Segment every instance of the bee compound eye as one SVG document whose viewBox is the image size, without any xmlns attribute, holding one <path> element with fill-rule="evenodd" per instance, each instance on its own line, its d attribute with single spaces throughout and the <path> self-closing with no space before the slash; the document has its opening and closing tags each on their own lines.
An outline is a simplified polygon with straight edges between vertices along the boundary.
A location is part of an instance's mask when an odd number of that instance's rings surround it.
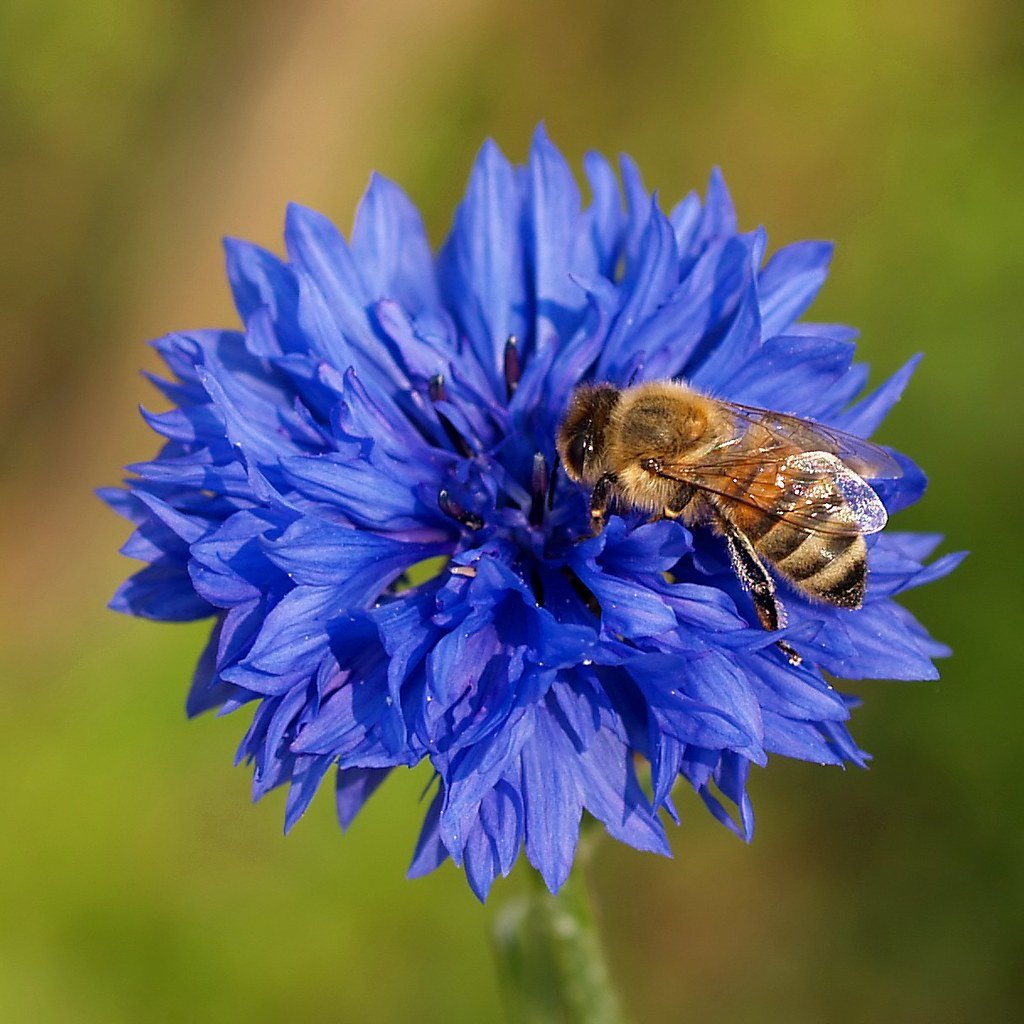
<svg viewBox="0 0 1024 1024">
<path fill-rule="evenodd" d="M 586 428 L 579 431 L 575 434 L 569 447 L 567 460 L 570 464 L 568 468 L 578 475 L 582 474 L 585 467 L 585 463 L 593 448 L 589 424 Z"/>
</svg>

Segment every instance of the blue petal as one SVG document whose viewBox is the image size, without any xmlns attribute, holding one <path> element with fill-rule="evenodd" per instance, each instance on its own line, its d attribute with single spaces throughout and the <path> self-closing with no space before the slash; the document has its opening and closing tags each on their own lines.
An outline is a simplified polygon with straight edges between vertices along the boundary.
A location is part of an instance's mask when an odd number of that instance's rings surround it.
<svg viewBox="0 0 1024 1024">
<path fill-rule="evenodd" d="M 755 694 L 762 713 L 767 710 L 792 718 L 815 721 L 824 719 L 845 720 L 849 713 L 840 695 L 812 668 L 806 664 L 795 668 L 775 650 L 751 655 L 750 668 L 747 674 L 748 682 Z"/>
<path fill-rule="evenodd" d="M 621 576 L 642 575 L 649 577 L 669 570 L 686 554 L 692 550 L 690 533 L 678 523 L 669 521 L 649 522 L 631 530 L 621 518 L 616 517 L 610 521 L 600 536 L 584 542 L 578 549 L 581 554 L 589 555 L 592 551 L 603 569 Z"/>
<path fill-rule="evenodd" d="M 409 382 L 374 333 L 369 315 L 370 304 L 377 298 L 368 291 L 349 249 L 337 228 L 324 217 L 292 203 L 288 211 L 285 235 L 288 252 L 298 273 L 300 290 L 299 317 L 303 329 L 317 351 L 339 372 L 358 366 L 365 379 L 383 396 L 408 387 Z"/>
<path fill-rule="evenodd" d="M 633 580 L 617 578 L 584 565 L 577 568 L 577 574 L 598 600 L 601 611 L 602 630 L 605 635 L 626 635 L 634 638 L 660 636 L 672 630 L 678 622 L 670 606 L 658 592 Z"/>
<path fill-rule="evenodd" d="M 640 256 L 627 270 L 627 276 L 621 287 L 622 305 L 605 341 L 597 369 L 597 378 L 625 383 L 626 370 L 638 354 L 632 343 L 632 336 L 637 326 L 655 314 L 667 300 L 679 282 L 678 258 L 672 226 L 652 201 L 646 227 L 640 245 Z"/>
<path fill-rule="evenodd" d="M 828 409 L 831 403 L 830 389 L 847 375 L 855 348 L 851 343 L 783 335 L 770 338 L 735 370 L 729 381 L 728 396 L 731 400 L 814 418 Z"/>
<path fill-rule="evenodd" d="M 427 695 L 432 705 L 431 714 L 434 729 L 443 737 L 449 733 L 450 724 L 441 719 L 457 703 L 476 690 L 482 674 L 493 657 L 501 660 L 503 646 L 495 628 L 485 623 L 489 616 L 485 613 L 467 620 L 462 627 L 440 638 L 429 653 L 426 661 Z M 432 730 L 432 739 L 437 740 L 437 734 Z"/>
<path fill-rule="evenodd" d="M 747 774 L 749 770 L 749 761 L 732 752 L 725 752 L 722 756 L 721 763 L 714 773 L 714 779 L 723 795 L 727 797 L 736 806 L 739 816 L 738 822 L 731 816 L 707 785 L 700 789 L 700 795 L 715 818 L 748 843 L 752 838 L 754 823 L 752 806 L 745 789 Z"/>
<path fill-rule="evenodd" d="M 652 718 L 650 728 L 652 736 L 650 758 L 653 793 L 653 803 L 655 807 L 663 807 L 669 799 L 671 791 L 679 776 L 685 744 L 657 728 L 657 722 Z"/>
<path fill-rule="evenodd" d="M 339 822 L 343 830 L 347 830 L 359 811 L 390 773 L 391 768 L 348 768 L 338 770 L 336 780 L 336 805 Z"/>
<path fill-rule="evenodd" d="M 241 665 L 224 673 L 229 680 L 261 693 L 276 694 L 288 689 L 296 679 L 312 675 L 328 647 L 326 623 L 349 607 L 342 585 L 298 587 L 286 594 L 268 614 L 250 653 Z"/>
<path fill-rule="evenodd" d="M 258 246 L 228 237 L 224 242 L 228 276 L 237 309 L 247 327 L 253 317 L 266 313 L 273 328 L 266 336 L 271 343 L 263 347 L 263 355 L 279 355 L 285 352 L 302 351 L 306 346 L 298 324 L 298 286 L 293 271 L 273 254 Z"/>
<path fill-rule="evenodd" d="M 206 618 L 214 614 L 215 609 L 208 603 L 196 594 L 184 565 L 173 563 L 155 563 L 137 572 L 120 586 L 108 605 L 112 610 L 153 620 L 182 622 Z"/>
<path fill-rule="evenodd" d="M 702 204 L 696 191 L 692 191 L 672 209 L 669 218 L 675 232 L 678 250 L 684 257 L 684 264 L 687 268 L 691 265 L 700 243 L 696 237 L 703 217 Z"/>
<path fill-rule="evenodd" d="M 545 698 L 548 709 L 558 722 L 569 738 L 577 752 L 582 752 L 589 747 L 602 727 L 602 711 L 609 710 L 609 701 L 599 690 L 599 684 L 592 674 L 585 675 L 580 671 L 569 673 L 560 673 L 557 684 L 552 686 Z"/>
<path fill-rule="evenodd" d="M 195 717 L 203 712 L 219 706 L 238 692 L 236 688 L 219 680 L 217 675 L 223 622 L 219 622 L 214 628 L 196 666 L 186 703 L 186 714 L 190 717 Z"/>
<path fill-rule="evenodd" d="M 438 272 L 443 297 L 488 376 L 494 395 L 504 394 L 503 368 L 502 364 L 505 342 L 511 336 L 528 337 L 528 302 L 520 227 L 522 199 L 514 170 L 492 141 L 486 142 L 474 166 L 465 198 L 456 213 L 453 229 L 439 256 Z"/>
<path fill-rule="evenodd" d="M 773 711 L 765 709 L 762 713 L 765 733 L 764 746 L 769 753 L 824 765 L 843 765 L 843 758 L 835 752 L 822 734 L 816 723 L 807 721 L 790 719 Z"/>
<path fill-rule="evenodd" d="M 738 307 L 723 337 L 703 353 L 699 350 L 687 365 L 687 377 L 696 387 L 713 393 L 731 397 L 731 383 L 735 369 L 757 353 L 762 343 L 762 333 L 756 289 L 748 272 L 748 277 L 741 294 Z"/>
<path fill-rule="evenodd" d="M 570 267 L 579 273 L 590 274 L 597 272 L 597 263 L 576 262 L 571 259 L 580 225 L 580 196 L 573 174 L 564 158 L 546 136 L 542 126 L 535 133 L 525 178 L 524 241 L 536 318 L 534 337 L 539 345 L 545 319 L 554 332 L 549 331 L 551 342 L 567 335 L 584 304 L 584 297 L 569 275 Z"/>
<path fill-rule="evenodd" d="M 823 722 L 820 726 L 823 735 L 831 750 L 844 761 L 851 762 L 857 766 L 862 768 L 866 767 L 871 756 L 859 748 L 846 728 L 841 723 Z"/>
<path fill-rule="evenodd" d="M 716 166 L 712 170 L 708 183 L 701 234 L 706 239 L 736 235 L 737 227 L 737 218 L 731 197 L 720 169 Z"/>
<path fill-rule="evenodd" d="M 367 746 L 373 747 L 381 736 L 379 729 L 383 718 L 389 714 L 387 689 L 379 685 L 379 679 L 383 672 L 383 659 L 378 655 L 369 657 L 349 678 L 347 673 L 337 690 L 325 701 L 291 746 L 292 751 L 299 754 L 315 754 L 330 755 L 341 760 L 345 768 L 351 766 L 353 751 L 366 752 Z M 360 764 L 356 767 L 384 767 L 380 765 Z M 391 763 L 399 763 L 400 757 Z"/>
<path fill-rule="evenodd" d="M 197 589 L 212 603 L 222 607 L 228 607 L 259 597 L 262 593 L 282 591 L 288 585 L 286 577 L 269 560 L 260 542 L 261 537 L 286 525 L 289 519 L 279 513 L 264 509 L 241 511 L 233 514 L 201 540 L 192 544 L 189 569 Z"/>
<path fill-rule="evenodd" d="M 407 310 L 414 315 L 439 305 L 433 265 L 433 258 L 420 215 L 403 191 L 395 184 L 375 173 L 358 209 L 352 234 L 352 256 L 367 291 L 371 295 L 396 299 Z"/>
<path fill-rule="evenodd" d="M 185 545 L 193 544 L 206 535 L 212 524 L 209 519 L 188 515 L 157 497 L 142 490 L 135 490 L 134 494 L 138 499 L 155 517 Z"/>
<path fill-rule="evenodd" d="M 183 456 L 163 455 L 155 461 L 130 465 L 128 469 L 153 486 L 172 485 L 212 492 L 223 498 L 238 498 L 249 501 L 252 497 L 250 483 L 244 467 L 239 462 L 215 463 L 209 451 L 201 451 Z"/>
<path fill-rule="evenodd" d="M 574 773 L 566 770 L 567 758 L 572 756 L 572 746 L 565 734 L 547 714 L 537 711 L 535 718 L 535 731 L 521 752 L 523 802 L 525 809 L 525 846 L 528 859 L 539 872 L 552 893 L 557 892 L 570 873 L 578 840 L 582 808 L 582 799 Z"/>
<path fill-rule="evenodd" d="M 412 564 L 445 551 L 444 543 L 420 544 L 304 516 L 290 526 L 275 540 L 263 539 L 263 546 L 268 558 L 300 586 L 324 587 L 343 586 L 338 599 L 357 603 L 381 591 Z"/>
<path fill-rule="evenodd" d="M 578 755 L 577 770 L 584 802 L 588 811 L 603 822 L 612 836 L 638 849 L 670 856 L 671 851 L 662 827 L 641 788 L 635 774 L 632 752 L 627 742 L 619 736 L 606 718 L 590 745 Z"/>
<path fill-rule="evenodd" d="M 687 548 L 689 535 L 676 524 L 665 522 L 644 525 L 627 538 L 623 520 L 613 518 L 600 536 L 580 544 L 573 550 L 570 563 L 579 578 L 600 602 L 602 625 L 605 632 L 635 637 L 662 635 L 676 626 L 676 617 L 657 585 L 663 582 L 660 573 L 670 568 Z M 638 555 L 648 554 L 643 578 L 636 572 Z"/>
<path fill-rule="evenodd" d="M 508 783 L 501 783 L 481 802 L 478 820 L 471 826 L 465 843 L 463 863 L 470 886 L 481 902 L 485 902 L 492 884 L 499 873 L 507 876 L 522 841 L 523 829 L 523 806 L 518 793 Z"/>
<path fill-rule="evenodd" d="M 215 406 L 208 403 L 203 405 L 192 405 L 159 413 L 152 413 L 142 406 L 139 407 L 140 414 L 150 428 L 165 438 L 185 446 L 206 445 L 221 445 L 224 437 L 224 419 Z"/>
<path fill-rule="evenodd" d="M 641 260 L 645 248 L 646 234 L 649 224 L 652 199 L 643 182 L 641 173 L 635 162 L 626 154 L 619 154 L 619 167 L 626 203 L 626 217 L 623 236 L 623 254 L 627 279 Z"/>
<path fill-rule="evenodd" d="M 900 465 L 902 472 L 900 476 L 892 479 L 872 480 L 872 487 L 882 501 L 890 515 L 917 502 L 927 490 L 928 480 L 922 470 L 909 458 L 898 452 L 891 452 L 896 462 Z"/>
<path fill-rule="evenodd" d="M 621 202 L 621 195 L 614 171 L 610 165 L 600 154 L 589 152 L 584 156 L 584 168 L 592 194 L 592 202 L 585 215 L 589 228 L 588 234 L 594 254 L 594 261 L 598 272 L 608 278 L 613 276 L 620 251 L 624 220 Z"/>
<path fill-rule="evenodd" d="M 752 751 L 746 751 L 754 760 L 758 760 L 757 745 L 762 737 L 761 706 L 753 689 L 750 678 L 737 658 L 710 651 L 688 659 L 684 678 L 681 689 L 686 695 L 699 702 L 728 714 L 755 741 Z"/>
<path fill-rule="evenodd" d="M 468 814 L 475 813 L 484 797 L 493 790 L 498 781 L 518 759 L 523 744 L 528 741 L 534 730 L 534 717 L 520 710 L 482 740 L 473 744 L 454 762 L 451 770 L 446 773 L 446 797 L 440 820 L 442 840 L 454 856 L 459 850 L 459 833 L 461 824 Z M 464 834 L 461 841 L 467 838 Z"/>
<path fill-rule="evenodd" d="M 305 812 L 317 790 L 322 779 L 331 765 L 332 759 L 327 757 L 296 758 L 286 803 L 284 830 L 286 834 L 292 829 Z"/>
<path fill-rule="evenodd" d="M 706 248 L 661 307 L 644 324 L 639 324 L 632 336 L 632 349 L 643 354 L 643 365 L 639 377 L 645 380 L 681 376 L 697 352 L 703 356 L 719 339 L 720 333 L 734 312 L 743 284 L 749 278 L 750 260 L 747 247 L 735 240 L 714 243 Z"/>
<path fill-rule="evenodd" d="M 835 419 L 834 424 L 842 429 L 859 436 L 868 437 L 874 432 L 888 413 L 900 398 L 922 357 L 920 353 L 913 357 L 887 381 L 871 394 Z"/>
<path fill-rule="evenodd" d="M 805 241 L 792 244 L 777 251 L 758 276 L 763 334 L 769 338 L 782 333 L 809 307 L 827 277 L 829 265 L 834 247 L 830 242 Z"/>
<path fill-rule="evenodd" d="M 427 812 L 410 866 L 406 877 L 413 878 L 421 877 L 439 867 L 448 857 L 448 852 L 440 838 L 438 824 L 443 798 L 443 789 L 439 787 Z"/>
<path fill-rule="evenodd" d="M 315 444 L 318 439 L 309 436 L 306 427 L 290 412 L 270 403 L 245 389 L 237 378 L 230 374 L 212 357 L 208 357 L 206 366 L 200 373 L 200 379 L 224 418 L 226 433 L 232 444 L 245 456 L 257 464 L 274 465 L 281 456 L 295 454 L 309 444 Z"/>
<path fill-rule="evenodd" d="M 524 827 L 524 809 L 521 796 L 517 789 L 507 781 L 501 780 L 490 796 L 481 802 L 480 815 L 481 824 L 491 840 L 496 854 L 498 868 L 502 875 L 509 875 L 523 841 Z"/>
<path fill-rule="evenodd" d="M 384 340 L 392 343 L 394 358 L 411 378 L 418 381 L 427 382 L 436 375 L 450 376 L 450 364 L 456 353 L 454 340 L 447 334 L 439 336 L 423 330 L 398 303 L 387 298 L 376 303 L 373 308 L 377 326 Z"/>
<path fill-rule="evenodd" d="M 896 534 L 886 533 L 878 536 L 870 551 L 868 585 L 871 598 L 887 597 L 941 578 L 955 569 L 967 555 L 966 551 L 944 555 L 926 567 L 919 561 L 930 553 L 929 544 L 937 543 L 940 538 L 907 534 Z"/>
<path fill-rule="evenodd" d="M 744 751 L 755 760 L 764 761 L 761 745 L 762 727 L 759 709 L 751 698 L 746 681 L 739 678 L 738 670 L 723 656 L 709 653 L 695 658 L 684 658 L 662 653 L 639 655 L 624 666 L 640 686 L 662 730 L 682 742 L 712 749 L 732 748 Z M 733 696 L 738 698 L 737 706 L 730 703 Z"/>
<path fill-rule="evenodd" d="M 198 379 L 196 368 L 203 360 L 203 353 L 210 351 L 224 351 L 229 347 L 245 350 L 245 336 L 237 331 L 224 331 L 208 330 L 183 333 L 173 333 L 157 339 L 151 343 L 179 381 L 183 402 L 205 403 L 208 399 Z"/>
<path fill-rule="evenodd" d="M 443 520 L 436 505 L 432 513 L 409 485 L 408 477 L 395 476 L 379 470 L 367 460 L 329 454 L 303 457 L 287 457 L 280 461 L 284 479 L 293 487 L 311 500 L 331 506 L 357 526 L 404 532 L 415 531 L 426 539 L 436 539 L 439 532 L 435 524 Z"/>
<path fill-rule="evenodd" d="M 352 365 L 351 352 L 343 338 L 348 338 L 354 343 L 371 341 L 365 310 L 371 297 L 366 291 L 362 278 L 343 237 L 334 224 L 320 214 L 294 203 L 288 206 L 285 230 L 285 240 L 290 260 L 299 274 L 301 303 L 305 303 L 315 293 L 323 302 L 328 315 L 327 323 L 315 325 L 320 329 L 311 333 L 323 343 L 322 353 L 331 358 L 336 368 L 343 370 Z"/>
<path fill-rule="evenodd" d="M 826 636 L 838 630 L 845 634 L 854 645 L 855 654 L 848 656 L 832 656 L 826 651 L 816 657 L 821 667 L 835 675 L 850 679 L 877 678 L 881 679 L 930 680 L 938 678 L 938 673 L 921 642 L 924 631 L 909 612 L 890 601 L 870 602 L 857 612 L 841 615 L 833 614 L 823 632 Z"/>
</svg>

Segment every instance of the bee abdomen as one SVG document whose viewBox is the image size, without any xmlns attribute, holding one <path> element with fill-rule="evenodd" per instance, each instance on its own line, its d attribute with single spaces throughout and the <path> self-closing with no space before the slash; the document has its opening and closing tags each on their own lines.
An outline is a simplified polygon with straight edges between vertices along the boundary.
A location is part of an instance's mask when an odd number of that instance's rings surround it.
<svg viewBox="0 0 1024 1024">
<path fill-rule="evenodd" d="M 793 526 L 780 519 L 775 519 L 765 515 L 753 530 L 748 531 L 748 535 L 753 542 L 758 553 L 781 567 L 781 562 L 798 558 L 799 552 L 813 536 L 806 531 Z"/>
<path fill-rule="evenodd" d="M 801 535 L 799 539 L 784 556 L 772 559 L 778 570 L 798 587 L 814 597 L 840 607 L 858 608 L 862 605 L 866 586 L 866 544 L 860 535 L 828 536 L 797 530 L 785 525 L 785 530 Z M 769 551 L 764 551 L 766 557 L 773 558 Z"/>
</svg>

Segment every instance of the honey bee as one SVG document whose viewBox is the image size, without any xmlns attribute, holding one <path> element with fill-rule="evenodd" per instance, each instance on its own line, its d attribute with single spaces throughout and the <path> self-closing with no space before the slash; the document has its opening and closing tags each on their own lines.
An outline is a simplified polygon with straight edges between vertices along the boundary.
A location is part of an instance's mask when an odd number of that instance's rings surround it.
<svg viewBox="0 0 1024 1024">
<path fill-rule="evenodd" d="M 868 441 L 798 417 L 705 396 L 679 381 L 652 381 L 622 389 L 607 383 L 579 385 L 573 395 L 556 437 L 559 456 L 569 478 L 591 489 L 590 510 L 593 534 L 600 533 L 612 503 L 665 517 L 680 519 L 689 526 L 707 526 L 725 538 L 734 572 L 751 595 L 760 626 L 774 632 L 786 623 L 770 568 L 806 597 L 843 608 L 857 609 L 863 604 L 867 573 L 865 536 L 880 531 L 888 521 L 885 507 L 866 479 L 896 478 L 902 469 L 888 453 Z M 778 645 L 795 664 L 800 656 L 782 641 Z"/>
</svg>

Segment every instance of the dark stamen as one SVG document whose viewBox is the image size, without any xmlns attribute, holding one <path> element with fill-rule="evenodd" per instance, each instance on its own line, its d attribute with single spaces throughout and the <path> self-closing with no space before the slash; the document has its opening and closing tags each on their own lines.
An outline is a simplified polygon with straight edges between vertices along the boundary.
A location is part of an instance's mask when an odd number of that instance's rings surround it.
<svg viewBox="0 0 1024 1024">
<path fill-rule="evenodd" d="M 460 455 L 466 458 L 471 458 L 475 453 L 471 447 L 462 435 L 445 414 L 439 410 L 435 410 L 439 420 L 449 440 Z"/>
<path fill-rule="evenodd" d="M 504 352 L 504 372 L 506 384 L 507 398 L 511 399 L 517 388 L 521 375 L 521 366 L 518 348 L 518 341 L 515 335 L 511 335 L 506 342 Z"/>
<path fill-rule="evenodd" d="M 590 612 L 596 616 L 600 617 L 601 613 L 601 608 L 600 603 L 594 593 L 589 589 L 572 569 L 564 568 L 563 572 L 570 584 L 573 590 Z"/>
<path fill-rule="evenodd" d="M 538 452 L 533 456 L 532 479 L 532 495 L 529 516 L 529 523 L 534 526 L 540 526 L 543 522 L 545 507 L 545 501 L 549 484 L 549 478 L 547 461 L 542 453 Z"/>
<path fill-rule="evenodd" d="M 536 601 L 539 606 L 543 606 L 544 602 L 544 589 L 543 580 L 538 569 L 534 567 L 531 570 L 530 577 L 531 585 Z"/>
<path fill-rule="evenodd" d="M 428 386 L 428 391 L 431 401 L 435 403 L 446 400 L 447 396 L 445 386 L 444 377 L 440 372 L 431 377 Z"/>
<path fill-rule="evenodd" d="M 477 515 L 468 511 L 452 498 L 447 490 L 442 488 L 438 494 L 438 507 L 446 515 L 458 522 L 465 528 L 471 530 L 480 530 L 484 525 L 484 521 Z"/>
<path fill-rule="evenodd" d="M 442 410 L 434 410 L 447 437 L 457 452 L 464 457 L 469 458 L 475 454 L 472 448 L 447 415 Z M 431 400 L 434 404 L 448 400 L 444 377 L 440 372 L 430 378 L 427 389 Z"/>
<path fill-rule="evenodd" d="M 546 504 L 549 511 L 553 509 L 555 491 L 558 472 L 560 465 L 560 457 L 556 452 L 553 466 L 549 480 Z"/>
</svg>

